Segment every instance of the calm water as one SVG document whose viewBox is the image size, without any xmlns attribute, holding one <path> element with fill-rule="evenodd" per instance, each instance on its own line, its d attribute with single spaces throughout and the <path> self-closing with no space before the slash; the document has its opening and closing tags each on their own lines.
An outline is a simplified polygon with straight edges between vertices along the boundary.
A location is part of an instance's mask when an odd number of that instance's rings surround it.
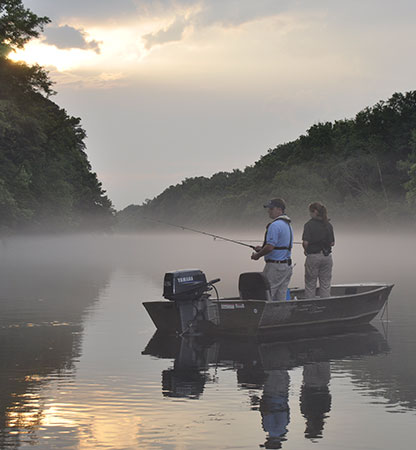
<svg viewBox="0 0 416 450">
<path fill-rule="evenodd" d="M 414 292 L 416 236 L 364 235 L 357 237 L 339 234 L 335 256 L 335 282 L 387 281 L 395 283 L 388 306 L 388 321 L 373 320 L 372 326 L 349 333 L 318 338 L 256 344 L 252 342 L 184 340 L 154 335 L 154 327 L 141 304 L 143 300 L 160 299 L 164 271 L 194 267 L 203 269 L 209 279 L 221 277 L 220 296 L 237 295 L 237 277 L 240 272 L 262 269 L 263 264 L 250 261 L 248 249 L 196 235 L 183 233 L 166 236 L 63 237 L 13 240 L 0 244 L 0 449 L 246 449 L 265 448 L 304 449 L 413 449 L 416 417 L 416 301 Z M 292 285 L 302 284 L 304 257 L 298 247 L 295 252 L 296 265 Z M 234 238 L 254 237 L 238 233 Z"/>
</svg>

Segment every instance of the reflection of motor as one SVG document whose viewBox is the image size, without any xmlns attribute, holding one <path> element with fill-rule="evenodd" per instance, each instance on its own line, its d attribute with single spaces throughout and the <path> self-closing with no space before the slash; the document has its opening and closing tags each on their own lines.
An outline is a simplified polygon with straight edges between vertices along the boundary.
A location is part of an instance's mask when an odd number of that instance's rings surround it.
<svg viewBox="0 0 416 450">
<path fill-rule="evenodd" d="M 213 288 L 213 284 L 221 280 L 217 279 L 207 282 L 205 274 L 201 270 L 195 269 L 189 269 L 170 272 L 166 273 L 164 279 L 164 287 L 163 296 L 167 299 L 175 302 L 179 310 L 181 322 L 181 333 L 193 333 L 197 332 L 198 324 L 208 320 L 206 312 L 209 296 L 208 292 Z"/>
<path fill-rule="evenodd" d="M 184 397 L 198 399 L 203 392 L 205 384 L 209 379 L 208 368 L 208 348 L 198 345 L 194 340 L 193 336 L 188 338 L 182 338 L 179 353 L 175 358 L 174 367 L 162 372 L 162 381 L 163 395 L 171 397 Z"/>
<path fill-rule="evenodd" d="M 182 371 L 171 368 L 162 371 L 162 388 L 163 396 L 172 397 L 198 399 L 203 392 L 206 380 L 206 375 L 196 370 L 184 370 Z"/>
</svg>

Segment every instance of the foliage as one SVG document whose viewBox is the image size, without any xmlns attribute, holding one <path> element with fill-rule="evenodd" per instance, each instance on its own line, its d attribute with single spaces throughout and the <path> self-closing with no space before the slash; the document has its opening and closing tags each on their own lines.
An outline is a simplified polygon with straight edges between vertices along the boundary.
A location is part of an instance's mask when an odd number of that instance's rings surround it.
<svg viewBox="0 0 416 450">
<path fill-rule="evenodd" d="M 286 199 L 289 214 L 293 217 L 305 218 L 307 205 L 311 202 L 319 200 L 327 204 L 332 217 L 348 219 L 389 220 L 393 218 L 414 217 L 416 201 L 416 90 L 405 94 L 396 93 L 389 99 L 361 111 L 352 119 L 315 124 L 295 141 L 279 145 L 243 171 L 221 172 L 209 178 L 201 177 L 190 178 L 175 186 L 171 186 L 154 199 L 139 206 L 132 205 L 118 214 L 120 226 L 128 228 L 144 227 L 140 218 L 144 216 L 186 224 L 243 224 L 260 222 L 265 217 L 261 205 L 269 198 L 280 196 Z"/>
<path fill-rule="evenodd" d="M 48 73 L 38 65 L 30 66 L 8 60 L 5 56 L 9 51 L 21 47 L 30 39 L 38 36 L 44 25 L 50 21 L 47 17 L 40 17 L 25 8 L 20 0 L 0 0 L 0 75 L 0 230 L 73 230 L 89 228 L 105 229 L 112 225 L 114 217 L 112 205 L 91 167 L 86 154 L 84 140 L 86 136 L 79 118 L 72 117 L 47 98 L 54 93 Z"/>
<path fill-rule="evenodd" d="M 409 202 L 411 206 L 416 207 L 416 129 L 412 131 L 410 143 L 411 149 L 412 150 L 405 161 L 401 161 L 398 165 L 398 168 L 406 172 L 409 178 L 404 185 L 407 191 L 406 197 Z"/>
<path fill-rule="evenodd" d="M 0 59 L 0 204 L 1 212 L 0 225 L 11 229 L 33 227 L 41 229 L 50 228 L 79 228 L 85 226 L 108 226 L 112 219 L 112 206 L 95 174 L 91 170 L 85 151 L 84 139 L 86 135 L 80 124 L 80 119 L 68 116 L 65 111 L 39 93 L 32 77 L 36 71 L 5 59 Z"/>
<path fill-rule="evenodd" d="M 28 9 L 24 7 L 21 0 L 0 0 L 0 46 L 3 50 L 3 56 L 12 50 L 17 48 L 21 48 L 32 38 L 37 38 L 44 25 L 50 22 L 49 17 L 40 17 Z"/>
</svg>

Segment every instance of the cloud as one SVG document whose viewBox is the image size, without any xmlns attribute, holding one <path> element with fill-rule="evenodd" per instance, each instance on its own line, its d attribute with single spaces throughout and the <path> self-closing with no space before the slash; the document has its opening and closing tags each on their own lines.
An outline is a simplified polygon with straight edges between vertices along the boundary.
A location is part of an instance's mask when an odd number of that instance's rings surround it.
<svg viewBox="0 0 416 450">
<path fill-rule="evenodd" d="M 141 37 L 147 50 L 155 46 L 182 40 L 187 29 L 197 32 L 210 26 L 235 27 L 256 20 L 277 15 L 286 11 L 290 7 L 295 8 L 305 0 L 299 0 L 294 4 L 289 0 L 135 0 L 75 0 L 26 0 L 24 4 L 37 14 L 49 16 L 52 20 L 52 25 L 45 30 L 46 42 L 55 45 L 59 48 L 86 48 L 98 51 L 100 46 L 94 40 L 88 43 L 82 30 L 89 30 L 98 26 L 102 28 L 118 28 L 128 26 L 140 27 L 141 24 L 158 23 L 159 29 L 152 30 L 147 27 L 147 33 Z M 166 29 L 166 22 L 170 24 Z"/>
<path fill-rule="evenodd" d="M 201 9 L 195 18 L 195 20 L 199 26 L 221 25 L 224 26 L 237 26 L 251 21 L 273 16 L 280 14 L 286 11 L 291 3 L 290 0 L 258 0 L 254 1 L 250 0 L 204 0 L 201 4 Z"/>
<path fill-rule="evenodd" d="M 94 92 L 115 89 L 121 89 L 128 84 L 128 80 L 122 72 L 112 72 L 92 73 L 88 71 L 67 71 L 63 72 L 59 71 L 53 66 L 48 66 L 47 69 L 52 80 L 58 84 L 59 84 L 60 90 L 69 89 L 77 96 L 80 91 L 85 92 L 93 90 Z"/>
<path fill-rule="evenodd" d="M 272 16 L 288 9 L 291 5 L 295 9 L 306 0 L 299 0 L 295 2 L 289 0 L 162 0 L 73 0 L 69 2 L 65 0 L 25 0 L 25 5 L 38 15 L 47 15 L 55 22 L 59 23 L 63 22 L 72 23 L 71 19 L 81 23 L 91 22 L 116 21 L 137 17 L 137 21 L 154 17 L 168 17 L 174 15 L 181 14 L 185 11 L 198 11 L 195 17 L 196 21 L 202 26 L 208 26 L 214 24 L 230 25 L 234 26 L 263 17 Z"/>
<path fill-rule="evenodd" d="M 145 48 L 149 49 L 156 45 L 159 45 L 171 42 L 179 41 L 181 40 L 188 22 L 183 18 L 178 18 L 167 28 L 154 33 L 147 34 L 141 37 L 145 43 Z"/>
<path fill-rule="evenodd" d="M 176 19 L 168 28 L 164 28 L 152 33 L 142 36 L 146 49 L 152 48 L 153 46 L 182 40 L 186 28 L 200 29 L 215 25 L 226 27 L 230 26 L 235 27 L 262 18 L 279 14 L 285 10 L 289 0 L 282 0 L 278 2 L 274 0 L 258 0 L 254 2 L 250 0 L 160 0 L 157 2 L 152 2 L 141 0 L 138 7 L 143 12 L 156 14 L 169 11 L 176 15 Z"/>
<path fill-rule="evenodd" d="M 45 28 L 43 41 L 48 44 L 53 45 L 60 49 L 70 49 L 75 48 L 88 50 L 92 50 L 98 54 L 100 53 L 100 42 L 94 40 L 88 41 L 86 39 L 87 34 L 81 29 L 77 29 L 67 25 L 63 26 Z"/>
<path fill-rule="evenodd" d="M 334 0 L 189 0 L 55 0 L 24 0 L 24 5 L 39 15 L 46 15 L 52 19 L 54 23 L 80 23 L 86 28 L 86 23 L 120 22 L 134 18 L 138 21 L 155 17 L 169 17 L 182 14 L 186 10 L 198 11 L 193 18 L 201 26 L 207 26 L 215 24 L 226 26 L 236 26 L 254 20 L 277 15 L 283 12 L 315 11 L 322 10 L 340 19 L 354 19 L 354 23 L 367 23 L 381 20 L 386 21 L 413 21 L 416 8 L 414 0 L 402 0 L 395 2 L 384 0 L 351 0 L 347 2 L 334 2 Z"/>
<path fill-rule="evenodd" d="M 97 23 L 108 20 L 113 20 L 119 17 L 131 17 L 131 15 L 137 13 L 137 3 L 140 3 L 140 0 L 71 0 L 24 0 L 25 7 L 29 8 L 35 13 L 39 15 L 45 15 L 51 18 L 54 23 L 70 22 L 71 19 L 75 19 L 78 22 L 95 22 Z"/>
</svg>

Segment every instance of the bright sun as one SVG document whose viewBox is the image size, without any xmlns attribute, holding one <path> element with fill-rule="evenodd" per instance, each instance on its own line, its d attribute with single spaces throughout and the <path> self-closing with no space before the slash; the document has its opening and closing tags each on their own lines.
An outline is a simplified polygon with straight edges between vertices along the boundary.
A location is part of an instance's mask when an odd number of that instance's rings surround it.
<svg viewBox="0 0 416 450">
<path fill-rule="evenodd" d="M 94 65 L 98 56 L 94 51 L 88 51 L 80 49 L 59 49 L 54 46 L 44 44 L 39 41 L 32 41 L 26 45 L 24 49 L 17 50 L 9 55 L 9 58 L 14 61 L 23 61 L 30 65 L 36 63 L 42 66 L 54 66 L 59 71 L 64 71 L 74 69 L 82 66 L 84 67 Z"/>
</svg>

